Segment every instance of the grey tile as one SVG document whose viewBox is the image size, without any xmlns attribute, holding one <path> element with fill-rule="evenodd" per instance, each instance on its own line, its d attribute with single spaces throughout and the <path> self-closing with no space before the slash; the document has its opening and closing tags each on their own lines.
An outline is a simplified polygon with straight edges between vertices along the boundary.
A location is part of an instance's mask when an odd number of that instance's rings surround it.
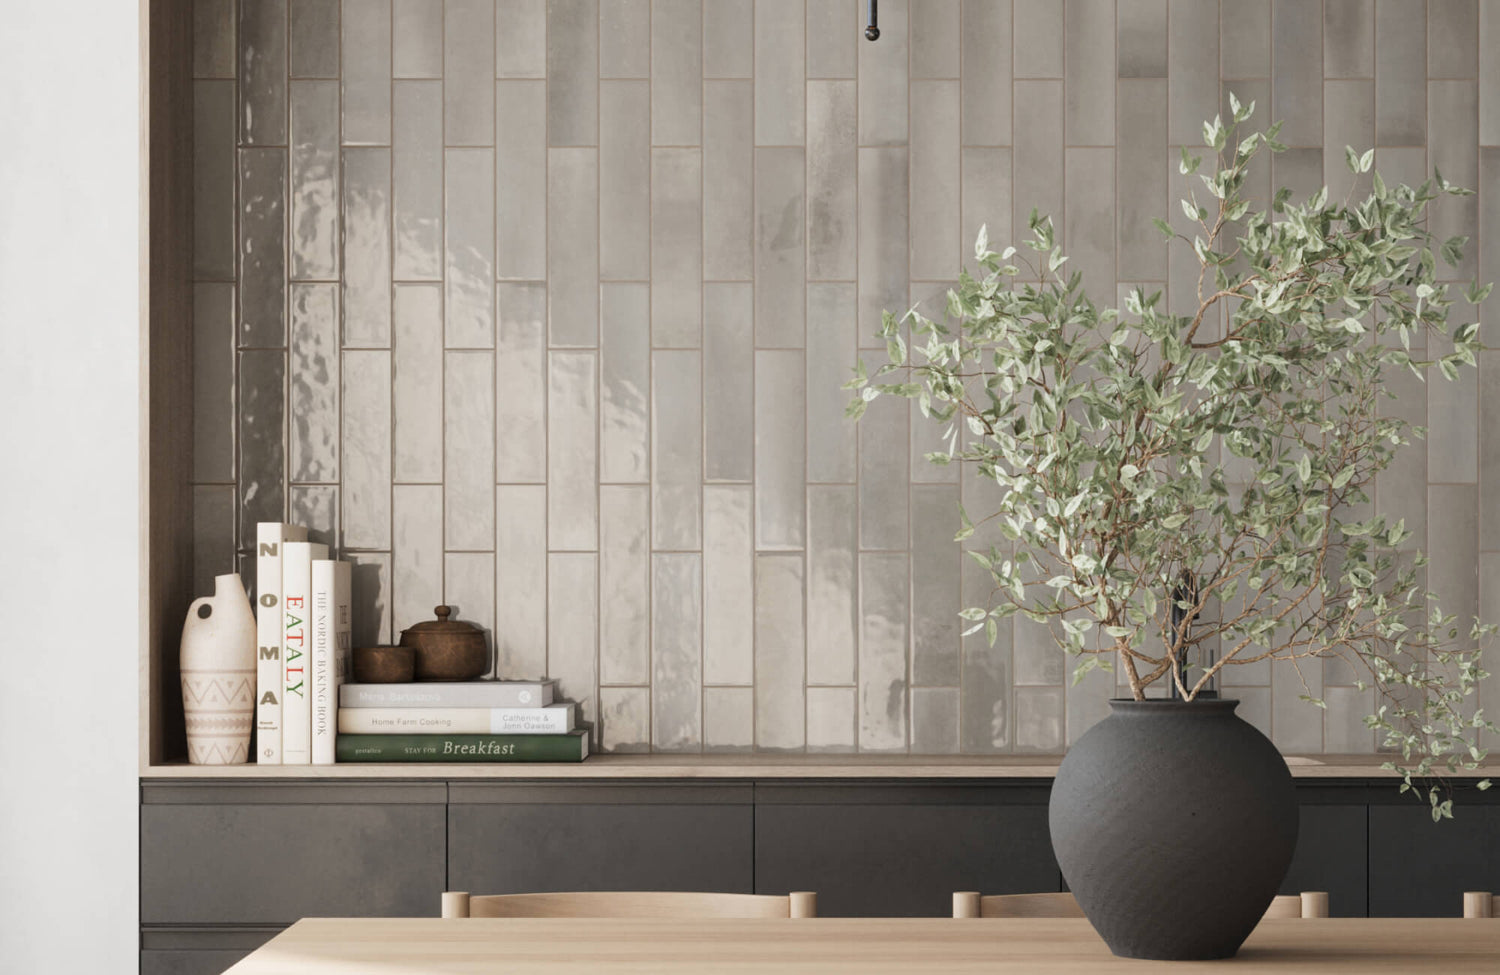
<svg viewBox="0 0 1500 975">
<path fill-rule="evenodd" d="M 443 0 L 392 0 L 392 73 L 395 78 L 418 79 L 441 79 L 443 75 Z"/>
<path fill-rule="evenodd" d="M 1271 705 L 1269 688 L 1241 688 L 1233 696 L 1239 698 L 1240 704 L 1236 711 L 1237 715 L 1270 739 L 1272 731 L 1271 722 Z"/>
<path fill-rule="evenodd" d="M 284 146 L 287 142 L 287 0 L 260 0 L 260 2 L 240 4 L 239 45 L 240 145 L 245 146 Z"/>
<path fill-rule="evenodd" d="M 1479 377 L 1476 370 L 1464 368 L 1457 380 L 1449 381 L 1435 368 L 1427 377 L 1427 471 L 1430 484 L 1475 484 L 1478 478 L 1479 420 Z M 1451 353 L 1451 344 L 1446 337 L 1431 335 L 1429 353 L 1435 356 Z"/>
<path fill-rule="evenodd" d="M 1271 0 L 1240 0 L 1234 3 L 1220 5 L 1221 55 L 1222 78 L 1230 79 L 1269 78 L 1271 74 Z"/>
<path fill-rule="evenodd" d="M 858 523 L 856 489 L 851 485 L 823 486 L 808 487 L 807 618 L 808 639 L 807 678 L 808 684 L 849 684 L 854 682 L 856 670 Z"/>
<path fill-rule="evenodd" d="M 494 635 L 495 559 L 494 552 L 446 552 L 444 556 L 444 594 L 442 602 L 450 607 L 454 618 L 469 623 L 483 631 L 493 660 Z"/>
<path fill-rule="evenodd" d="M 496 346 L 496 421 L 495 476 L 498 483 L 545 483 L 547 475 L 546 285 L 535 283 L 502 283 L 496 286 L 496 300 L 499 322 Z"/>
<path fill-rule="evenodd" d="M 910 428 L 910 478 L 913 483 L 958 483 L 959 464 L 940 465 L 928 460 L 929 455 L 939 453 L 948 454 L 947 431 L 955 425 L 953 421 L 940 422 L 931 416 L 923 416 L 919 400 L 909 400 Z M 946 320 L 947 293 L 957 285 L 953 282 L 941 283 L 924 282 L 913 283 L 908 304 L 928 320 L 940 323 Z"/>
<path fill-rule="evenodd" d="M 805 243 L 805 151 L 800 148 L 768 148 L 755 151 L 755 301 L 756 343 L 758 347 L 801 348 L 804 342 L 806 252 Z"/>
<path fill-rule="evenodd" d="M 1109 699 L 1115 696 L 1116 677 L 1108 671 L 1098 669 L 1090 672 L 1076 682 L 1071 680 L 1065 691 L 1065 729 L 1067 744 L 1071 747 L 1087 730 L 1110 714 Z"/>
<path fill-rule="evenodd" d="M 598 308 L 598 152 L 591 149 L 556 149 L 548 151 L 547 184 L 547 245 L 546 250 L 549 311 L 549 343 L 556 346 L 591 346 L 597 344 Z"/>
<path fill-rule="evenodd" d="M 755 496 L 757 549 L 799 549 L 805 544 L 805 495 L 806 473 L 804 358 L 802 351 L 756 351 L 755 357 Z"/>
<path fill-rule="evenodd" d="M 1064 74 L 1064 5 L 1053 0 L 1013 0 L 1014 36 L 1013 50 L 1014 64 L 1015 78 L 1043 78 L 1062 79 Z"/>
<path fill-rule="evenodd" d="M 236 562 L 235 525 L 236 511 L 235 490 L 232 485 L 192 485 L 192 596 L 213 594 L 215 587 L 214 576 L 234 571 Z"/>
<path fill-rule="evenodd" d="M 1500 569 L 1500 553 L 1482 551 L 1479 557 L 1480 618 L 1485 621 L 1493 620 L 1500 616 Z M 1500 680 L 1492 673 L 1478 682 L 1478 703 L 1488 713 L 1493 712 L 1496 701 L 1500 701 Z M 1485 732 L 1481 747 L 1492 748 L 1497 736 L 1492 732 Z"/>
<path fill-rule="evenodd" d="M 606 483 L 647 483 L 650 475 L 650 341 L 649 286 L 644 283 L 610 283 L 602 285 L 600 460 L 600 480 Z"/>
<path fill-rule="evenodd" d="M 1120 123 L 1120 135 L 1116 163 L 1116 185 L 1129 190 L 1119 195 L 1117 236 L 1117 273 L 1121 279 L 1133 281 L 1159 281 L 1167 278 L 1168 248 L 1152 221 L 1169 215 L 1167 182 L 1170 164 L 1167 142 L 1167 82 L 1159 80 L 1124 81 L 1119 84 L 1117 112 Z"/>
<path fill-rule="evenodd" d="M 444 139 L 447 146 L 490 146 L 496 143 L 494 93 L 496 24 L 494 0 L 444 0 Z"/>
<path fill-rule="evenodd" d="M 908 288 L 908 154 L 905 148 L 863 149 L 859 150 L 858 181 L 858 215 L 859 343 L 861 348 L 884 348 L 884 340 L 879 337 L 882 313 L 888 310 L 899 317 L 904 314 Z"/>
<path fill-rule="evenodd" d="M 1487 146 L 1480 150 L 1479 245 L 1479 279 L 1483 281 L 1500 281 L 1500 247 L 1493 243 L 1500 240 L 1500 193 L 1492 188 L 1500 184 L 1500 150 Z M 1479 314 L 1482 325 L 1480 334 L 1487 347 L 1500 346 L 1500 291 L 1493 291 L 1480 307 Z"/>
<path fill-rule="evenodd" d="M 1047 624 L 1030 620 L 1018 615 L 1013 617 L 1012 650 L 1013 681 L 1016 686 L 1042 686 L 1063 684 L 1068 677 L 1069 668 L 1064 653 Z"/>
<path fill-rule="evenodd" d="M 600 684 L 642 684 L 650 682 L 650 582 L 649 489 L 644 485 L 609 485 L 600 487 Z"/>
<path fill-rule="evenodd" d="M 576 702 L 578 720 L 592 723 L 597 719 L 597 555 L 590 553 L 553 553 L 548 555 L 548 676 L 558 680 L 557 692 L 562 699 Z"/>
<path fill-rule="evenodd" d="M 730 78 L 751 79 L 753 75 L 754 44 L 746 41 L 754 36 L 754 0 L 713 0 L 703 5 L 703 74 L 705 78 L 716 79 Z"/>
<path fill-rule="evenodd" d="M 291 0 L 289 12 L 289 67 L 291 78 L 337 79 L 339 75 L 340 55 L 339 21 L 340 17 L 339 0 Z"/>
<path fill-rule="evenodd" d="M 342 55 L 342 137 L 345 145 L 389 145 L 391 132 L 392 21 L 391 0 L 342 0 L 341 31 Z"/>
<path fill-rule="evenodd" d="M 495 219 L 494 196 L 496 166 L 494 149 L 444 149 L 445 203 L 444 207 L 445 345 L 451 348 L 486 348 L 494 346 Z"/>
<path fill-rule="evenodd" d="M 650 0 L 601 0 L 599 5 L 600 37 L 599 70 L 602 78 L 618 79 L 623 78 L 648 79 L 650 70 Z"/>
<path fill-rule="evenodd" d="M 871 403 L 859 424 L 859 482 L 860 548 L 865 549 L 906 549 L 908 536 L 909 426 L 909 410 L 906 400 L 896 397 L 882 396 Z"/>
<path fill-rule="evenodd" d="M 907 554 L 866 552 L 859 555 L 861 633 L 859 655 L 859 748 L 861 752 L 906 751 L 908 744 L 908 696 L 907 651 L 909 639 L 909 582 Z"/>
<path fill-rule="evenodd" d="M 887 0 L 879 9 L 881 37 L 878 43 L 860 42 L 858 46 L 858 126 L 860 146 L 894 146 L 907 144 L 908 136 L 907 98 L 908 94 L 908 0 Z"/>
<path fill-rule="evenodd" d="M 1479 413 L 1478 417 L 1479 441 L 1478 476 L 1480 507 L 1479 546 L 1481 551 L 1494 551 L 1500 548 L 1500 506 L 1496 503 L 1500 498 L 1500 439 L 1493 435 L 1500 426 L 1500 352 L 1486 350 L 1478 354 Z M 1486 615 L 1485 620 L 1500 618 L 1493 615 Z"/>
<path fill-rule="evenodd" d="M 851 394 L 841 387 L 850 377 L 856 357 L 857 289 L 852 283 L 813 283 L 808 289 L 807 370 L 807 477 L 810 482 L 853 483 L 857 474 L 856 454 L 857 432 L 855 425 L 843 415 Z"/>
<path fill-rule="evenodd" d="M 547 275 L 548 239 L 548 151 L 546 147 L 546 83 L 541 81 L 502 81 L 496 83 L 496 131 L 501 134 L 496 151 L 495 192 L 495 212 L 505 217 L 496 221 L 496 276 L 502 280 L 543 280 Z M 591 197 L 588 172 L 573 174 L 580 182 L 580 189 Z M 571 232 L 586 232 L 589 227 L 567 228 Z"/>
<path fill-rule="evenodd" d="M 441 483 L 443 476 L 442 436 L 443 422 L 443 378 L 442 297 L 441 286 L 435 284 L 397 284 L 394 289 L 394 336 L 392 389 L 394 429 L 393 475 L 397 482 Z"/>
<path fill-rule="evenodd" d="M 808 752 L 846 753 L 855 751 L 857 730 L 856 711 L 856 687 L 808 687 L 806 691 L 807 701 L 806 734 Z"/>
<path fill-rule="evenodd" d="M 444 353 L 444 487 L 445 549 L 451 550 L 491 550 L 494 538 L 495 425 L 494 354 L 489 352 L 450 351 Z"/>
<path fill-rule="evenodd" d="M 278 350 L 240 352 L 238 367 L 238 424 L 237 437 L 239 453 L 238 484 L 239 490 L 240 536 L 248 540 L 255 537 L 257 522 L 282 520 L 285 504 L 285 354 Z"/>
<path fill-rule="evenodd" d="M 807 82 L 807 277 L 812 280 L 855 280 L 857 273 L 858 218 L 857 143 L 857 85 L 852 81 L 842 80 Z"/>
<path fill-rule="evenodd" d="M 1375 28 L 1374 0 L 1324 0 L 1324 73 L 1326 78 L 1372 78 L 1375 72 L 1374 34 Z"/>
<path fill-rule="evenodd" d="M 601 750 L 611 753 L 642 753 L 650 751 L 650 687 L 605 687 L 600 689 L 600 724 Z"/>
<path fill-rule="evenodd" d="M 1018 687 L 1015 691 L 1015 752 L 1056 753 L 1063 752 L 1065 745 L 1064 725 L 1065 713 L 1064 689 L 1060 687 Z"/>
<path fill-rule="evenodd" d="M 804 691 L 806 645 L 803 610 L 803 558 L 799 555 L 758 554 L 755 558 L 755 727 L 757 747 L 762 750 L 802 749 L 806 741 Z"/>
<path fill-rule="evenodd" d="M 1015 86 L 1017 136 L 1013 152 L 1013 239 L 1020 241 L 1030 237 L 1027 220 L 1033 208 L 1042 216 L 1050 216 L 1058 230 L 1062 230 L 1064 157 L 1062 120 L 1064 83 L 1055 81 L 1018 81 Z M 1062 240 L 1065 250 L 1069 242 Z"/>
<path fill-rule="evenodd" d="M 550 550 L 593 550 L 597 548 L 597 493 L 598 473 L 596 432 L 598 423 L 597 388 L 597 360 L 593 352 L 549 352 L 548 379 L 548 517 Z"/>
<path fill-rule="evenodd" d="M 344 325 L 343 340 L 346 347 L 389 347 L 391 330 L 392 249 L 391 244 L 391 150 L 382 148 L 345 149 L 343 163 L 343 247 L 344 263 L 343 296 Z"/>
<path fill-rule="evenodd" d="M 393 83 L 393 146 L 392 151 L 393 273 L 396 280 L 441 280 L 443 273 L 443 202 L 442 81 L 397 81 Z"/>
<path fill-rule="evenodd" d="M 962 750 L 966 753 L 992 753 L 1008 749 L 1012 745 L 1011 666 L 1011 626 L 999 628 L 995 645 L 991 647 L 983 630 L 962 637 L 962 670 L 960 732 Z M 966 557 L 961 567 L 964 605 L 989 608 L 993 583 L 987 570 Z M 966 478 L 965 489 L 972 482 Z"/>
<path fill-rule="evenodd" d="M 702 745 L 701 556 L 694 554 L 655 553 L 652 558 L 652 743 L 656 751 L 698 751 Z"/>
<path fill-rule="evenodd" d="M 548 675 L 548 646 L 547 489 L 544 485 L 502 486 L 496 487 L 496 676 L 502 679 L 533 679 Z"/>
<path fill-rule="evenodd" d="M 391 353 L 387 351 L 345 350 L 342 361 L 341 487 L 343 542 L 347 548 L 388 550 L 390 546 L 391 512 L 391 443 L 392 415 L 391 382 Z"/>
<path fill-rule="evenodd" d="M 702 428 L 702 393 L 700 352 L 685 350 L 653 351 L 652 388 L 652 524 L 654 549 L 677 550 L 696 550 L 700 548 Z"/>
<path fill-rule="evenodd" d="M 233 284 L 209 283 L 193 285 L 193 455 L 192 478 L 194 482 L 230 482 L 235 477 L 235 424 L 237 400 L 235 393 L 235 300 Z"/>
<path fill-rule="evenodd" d="M 236 13 L 234 0 L 193 0 L 193 67 L 192 74 L 194 78 L 234 78 L 236 74 Z"/>
<path fill-rule="evenodd" d="M 1427 5 L 1427 73 L 1429 78 L 1458 79 L 1474 79 L 1477 74 L 1479 56 L 1478 37 L 1479 17 L 1477 0 L 1442 0 Z"/>
<path fill-rule="evenodd" d="M 589 0 L 546 0 L 546 62 L 549 146 L 596 146 L 598 132 L 598 96 L 597 69 L 599 38 L 598 4 Z"/>
<path fill-rule="evenodd" d="M 1272 740 L 1284 754 L 1315 754 L 1324 751 L 1322 710 L 1301 697 L 1321 698 L 1323 694 L 1322 670 L 1315 661 L 1294 664 L 1282 661 L 1271 666 Z"/>
<path fill-rule="evenodd" d="M 704 382 L 711 395 L 704 399 L 705 450 L 704 465 L 705 480 L 747 482 L 751 480 L 754 436 L 754 402 L 753 297 L 752 286 L 747 283 L 712 283 L 704 285 Z"/>
<path fill-rule="evenodd" d="M 290 293 L 291 323 L 288 354 L 289 404 L 289 444 L 288 477 L 290 481 L 305 483 L 337 483 L 339 473 L 339 383 L 340 361 L 338 293 L 335 284 L 292 284 Z"/>
<path fill-rule="evenodd" d="M 391 557 L 390 552 L 346 552 L 343 557 L 351 563 L 352 638 L 356 648 L 392 644 Z"/>
<path fill-rule="evenodd" d="M 960 0 L 911 0 L 910 13 L 910 66 L 912 78 L 958 78 L 960 59 Z"/>
<path fill-rule="evenodd" d="M 1284 143 L 1294 146 L 1320 146 L 1322 142 L 1322 101 L 1320 89 L 1323 75 L 1322 60 L 1322 19 L 1317 5 L 1285 0 L 1273 0 L 1273 56 L 1276 70 L 1273 76 L 1273 117 L 1284 122 L 1279 138 Z"/>
<path fill-rule="evenodd" d="M 1356 80 L 1329 80 L 1324 84 L 1324 182 L 1328 186 L 1331 199 L 1341 200 L 1356 192 L 1355 199 L 1361 199 L 1370 191 L 1371 181 L 1367 175 L 1358 177 L 1349 170 L 1345 156 L 1345 147 L 1351 147 L 1361 154 L 1375 145 L 1374 81 Z"/>
<path fill-rule="evenodd" d="M 703 278 L 714 281 L 749 280 L 753 277 L 753 135 L 753 86 L 747 81 L 711 81 L 704 82 L 703 175 Z"/>
<path fill-rule="evenodd" d="M 444 601 L 443 493 L 440 485 L 394 485 L 393 490 L 392 588 L 393 629 L 399 631 L 433 618 L 434 608 Z"/>
<path fill-rule="evenodd" d="M 802 146 L 805 142 L 805 9 L 803 0 L 759 0 L 754 5 L 754 24 L 755 96 L 754 117 L 756 145 L 779 146 Z"/>
<path fill-rule="evenodd" d="M 911 693 L 911 753 L 924 755 L 957 754 L 960 750 L 959 703 L 961 690 L 957 687 L 914 687 Z"/>
<path fill-rule="evenodd" d="M 1477 144 L 1478 117 L 1477 84 L 1472 81 L 1435 81 L 1428 84 L 1428 164 L 1454 184 L 1471 189 L 1480 188 Z M 1467 237 L 1469 242 L 1457 267 L 1451 267 L 1440 259 L 1437 272 L 1441 280 L 1470 281 L 1477 271 L 1479 197 L 1472 196 L 1443 196 L 1429 204 L 1429 230 L 1441 241 L 1457 236 Z"/>
<path fill-rule="evenodd" d="M 1391 519 L 1404 519 L 1408 530 L 1415 534 L 1409 545 L 1426 549 L 1427 519 L 1428 441 L 1408 433 L 1409 443 L 1399 449 L 1389 467 L 1375 475 L 1375 489 L 1381 512 Z M 1414 426 L 1427 427 L 1427 386 L 1409 371 L 1399 370 L 1389 374 L 1386 390 L 1392 397 L 1379 401 L 1378 408 L 1381 415 L 1399 418 Z M 1446 381 L 1436 374 L 1428 382 L 1439 383 Z"/>
<path fill-rule="evenodd" d="M 1106 146 L 1114 144 L 1115 128 L 1113 91 L 1116 75 L 1115 52 L 1115 13 L 1113 0 L 1066 0 L 1065 17 L 1065 80 L 1064 129 L 1068 145 Z"/>
<path fill-rule="evenodd" d="M 552 16 L 547 0 L 496 0 L 496 78 L 547 78 L 551 39 L 549 33 Z M 568 18 L 577 15 L 573 8 L 559 11 L 559 24 L 571 27 Z M 580 56 L 587 52 L 575 51 Z"/>
<path fill-rule="evenodd" d="M 651 199 L 650 230 L 652 346 L 659 347 L 688 348 L 701 345 L 703 235 L 702 150 L 692 148 L 651 149 Z"/>
<path fill-rule="evenodd" d="M 1283 187 L 1293 189 L 1292 202 L 1303 203 L 1323 186 L 1323 165 L 1321 149 L 1289 149 L 1275 156 L 1272 166 L 1274 183 L 1278 188 Z"/>
<path fill-rule="evenodd" d="M 649 134 L 650 97 L 648 81 L 605 81 L 600 84 L 601 114 L 599 184 L 599 248 L 600 276 L 605 280 L 648 280 L 651 276 L 650 232 L 651 228 L 651 182 Z M 530 242 L 517 239 L 518 249 Z"/>
<path fill-rule="evenodd" d="M 294 485 L 288 486 L 287 519 L 290 523 L 308 527 L 308 541 L 327 545 L 335 552 L 341 548 L 339 525 L 339 488 L 335 485 Z"/>
<path fill-rule="evenodd" d="M 1414 146 L 1426 143 L 1426 20 L 1423 5 L 1396 0 L 1376 0 L 1375 50 L 1376 110 L 1377 144 L 1381 146 Z"/>
<path fill-rule="evenodd" d="M 959 487 L 955 485 L 915 485 L 911 488 L 912 588 L 912 681 L 918 685 L 957 685 L 960 680 L 960 547 L 953 539 L 960 526 L 958 517 Z M 953 730 L 957 742 L 956 707 Z"/>
<path fill-rule="evenodd" d="M 1218 45 L 1220 26 L 1216 5 L 1175 0 L 1169 8 L 1168 107 L 1167 141 L 1174 145 L 1202 146 L 1202 123 L 1212 119 L 1219 110 L 1219 85 L 1220 59 Z M 1271 105 L 1268 99 L 1257 116 L 1257 124 L 1268 125 L 1270 117 L 1281 118 L 1281 114 L 1271 115 Z M 1313 96 L 1321 89 L 1319 83 L 1314 83 Z M 1309 45 L 1318 43 L 1315 30 Z M 1283 73 L 1278 60 L 1278 78 Z M 1315 63 L 1311 69 L 1315 74 L 1319 69 Z M 1299 50 L 1299 56 L 1307 56 L 1305 50 Z M 1299 80 L 1306 80 L 1305 75 L 1298 74 Z M 1289 74 L 1299 69 L 1287 68 Z"/>
<path fill-rule="evenodd" d="M 1118 0 L 1116 16 L 1117 24 L 1117 71 L 1120 78 L 1167 78 L 1168 18 L 1168 0 Z"/>
<path fill-rule="evenodd" d="M 1329 708 L 1324 714 L 1324 747 L 1327 752 L 1337 754 L 1359 753 L 1366 754 L 1375 752 L 1375 733 L 1364 725 L 1364 718 L 1375 712 L 1374 689 L 1360 690 L 1354 687 L 1329 687 L 1324 695 Z"/>
<path fill-rule="evenodd" d="M 755 690 L 748 687 L 708 687 L 704 689 L 703 722 L 704 750 L 710 752 L 748 752 L 754 749 Z"/>
<path fill-rule="evenodd" d="M 195 81 L 193 87 L 193 278 L 227 281 L 234 278 L 236 254 L 236 131 L 234 121 L 235 84 L 231 81 Z"/>
<path fill-rule="evenodd" d="M 959 246 L 964 265 L 972 274 L 979 268 L 973 256 L 975 243 L 981 228 L 985 228 L 990 241 L 1003 245 L 1014 240 L 1011 222 L 1013 199 L 1013 150 L 1005 148 L 966 147 L 961 152 L 961 204 L 962 221 Z"/>
<path fill-rule="evenodd" d="M 863 12 L 858 0 L 806 0 L 807 78 L 855 78 L 858 60 L 858 43 L 862 36 Z"/>
<path fill-rule="evenodd" d="M 1009 145 L 1012 141 L 1012 99 L 1005 95 L 1011 90 L 1012 4 L 1007 0 L 967 0 L 962 5 L 962 53 L 964 68 L 961 89 L 962 141 L 964 145 Z"/>
<path fill-rule="evenodd" d="M 293 81 L 290 93 L 290 181 L 291 279 L 296 280 L 336 280 L 338 276 L 339 197 L 339 93 L 335 81 Z"/>
<path fill-rule="evenodd" d="M 704 488 L 703 584 L 704 628 L 703 672 L 705 683 L 720 685 L 748 685 L 754 683 L 755 556 L 753 531 L 752 491 L 749 485 L 709 485 Z"/>
<path fill-rule="evenodd" d="M 959 233 L 961 208 L 960 119 L 959 83 L 954 81 L 918 81 L 912 83 L 910 97 L 912 109 L 910 163 L 910 275 L 917 280 L 948 280 L 955 276 L 960 264 Z"/>
<path fill-rule="evenodd" d="M 1068 148 L 1066 152 L 1066 217 L 1063 238 L 1073 271 L 1082 273 L 1085 287 L 1106 287 L 1115 280 L 1115 206 L 1113 177 L 1115 169 L 1115 150 L 1099 148 Z"/>
<path fill-rule="evenodd" d="M 1500 145 L 1500 59 L 1487 57 L 1480 60 L 1477 75 L 1480 94 L 1480 144 L 1487 147 Z M 1479 16 L 1479 30 L 1478 41 L 1481 50 L 1494 51 L 1500 44 L 1500 0 L 1481 0 Z"/>
<path fill-rule="evenodd" d="M 286 339 L 285 309 L 286 301 L 286 218 L 285 210 L 287 157 L 285 149 L 257 148 L 239 150 L 239 284 L 240 316 L 239 339 L 241 347 L 270 348 L 284 347 Z"/>
<path fill-rule="evenodd" d="M 700 144 L 702 103 L 702 5 L 700 0 L 651 0 L 651 122 L 652 144 L 666 146 L 695 146 Z"/>
</svg>

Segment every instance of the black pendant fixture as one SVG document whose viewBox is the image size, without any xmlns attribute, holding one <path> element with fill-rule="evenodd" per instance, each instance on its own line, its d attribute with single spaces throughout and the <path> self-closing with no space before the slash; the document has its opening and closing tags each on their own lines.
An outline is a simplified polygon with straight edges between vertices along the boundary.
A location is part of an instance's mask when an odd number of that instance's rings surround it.
<svg viewBox="0 0 1500 975">
<path fill-rule="evenodd" d="M 873 41 L 877 40 L 880 35 L 878 24 L 877 0 L 868 0 L 868 22 L 865 31 L 865 36 L 868 40 Z"/>
</svg>

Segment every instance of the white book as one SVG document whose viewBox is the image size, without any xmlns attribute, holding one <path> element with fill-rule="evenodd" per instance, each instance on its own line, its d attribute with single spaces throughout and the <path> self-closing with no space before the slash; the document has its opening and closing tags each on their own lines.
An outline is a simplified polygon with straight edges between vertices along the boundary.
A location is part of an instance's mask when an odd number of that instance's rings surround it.
<svg viewBox="0 0 1500 975">
<path fill-rule="evenodd" d="M 258 523 L 257 528 L 256 555 L 257 666 L 256 710 L 257 763 L 275 765 L 282 763 L 283 624 L 282 607 L 282 557 L 284 544 L 293 541 L 305 541 L 307 528 L 283 523 Z"/>
<path fill-rule="evenodd" d="M 553 703 L 555 681 L 475 681 L 380 684 L 347 684 L 340 689 L 340 706 L 344 708 L 393 708 L 448 707 L 471 708 L 525 708 L 540 707 Z"/>
<path fill-rule="evenodd" d="M 315 765 L 331 765 L 335 763 L 339 688 L 349 675 L 351 650 L 350 601 L 351 568 L 348 562 L 316 559 L 311 562 L 311 762 Z"/>
<path fill-rule="evenodd" d="M 338 731 L 347 734 L 564 734 L 573 730 L 574 703 L 556 703 L 536 708 L 363 708 L 339 710 Z"/>
<path fill-rule="evenodd" d="M 282 763 L 286 765 L 310 765 L 311 723 L 309 654 L 310 648 L 311 564 L 313 559 L 327 559 L 328 545 L 296 541 L 283 544 L 282 572 L 283 636 Z"/>
</svg>

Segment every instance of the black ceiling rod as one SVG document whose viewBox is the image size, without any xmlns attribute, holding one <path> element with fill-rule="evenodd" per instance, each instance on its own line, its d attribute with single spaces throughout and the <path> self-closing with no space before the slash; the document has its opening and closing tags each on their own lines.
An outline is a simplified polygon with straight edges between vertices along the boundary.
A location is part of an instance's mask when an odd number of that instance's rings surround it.
<svg viewBox="0 0 1500 975">
<path fill-rule="evenodd" d="M 880 35 L 878 23 L 877 0 L 868 0 L 868 22 L 865 32 L 865 36 L 868 40 L 873 41 L 877 40 Z"/>
</svg>

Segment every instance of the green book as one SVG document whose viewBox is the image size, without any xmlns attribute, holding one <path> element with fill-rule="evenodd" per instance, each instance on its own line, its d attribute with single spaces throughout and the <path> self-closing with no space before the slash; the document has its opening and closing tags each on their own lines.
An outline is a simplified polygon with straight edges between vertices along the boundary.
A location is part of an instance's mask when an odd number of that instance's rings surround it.
<svg viewBox="0 0 1500 975">
<path fill-rule="evenodd" d="M 578 729 L 565 734 L 339 734 L 336 743 L 336 761 L 343 762 L 582 762 L 588 753 L 588 736 L 585 729 Z"/>
</svg>

